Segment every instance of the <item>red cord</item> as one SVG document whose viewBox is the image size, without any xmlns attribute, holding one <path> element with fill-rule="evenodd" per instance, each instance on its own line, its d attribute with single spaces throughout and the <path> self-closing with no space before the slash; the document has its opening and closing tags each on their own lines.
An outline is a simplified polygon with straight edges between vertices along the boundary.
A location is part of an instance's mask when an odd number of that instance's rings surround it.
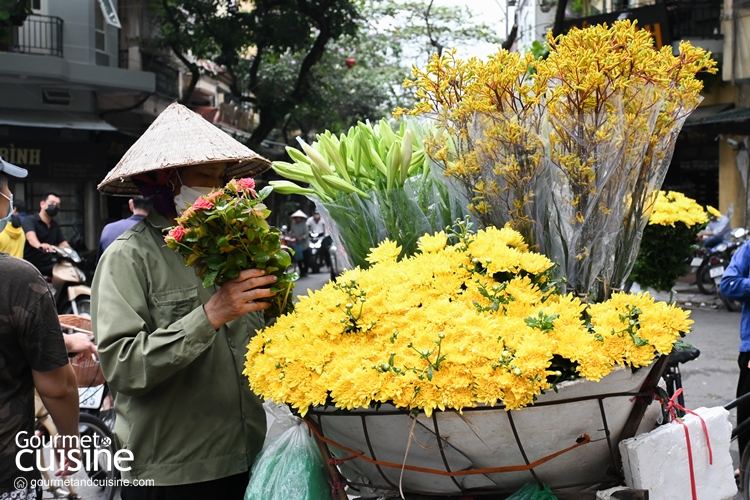
<svg viewBox="0 0 750 500">
<path fill-rule="evenodd" d="M 699 418 L 706 438 L 709 457 L 709 464 L 712 465 L 712 452 L 709 435 L 704 419 L 696 413 L 683 407 L 676 402 L 676 398 L 683 392 L 682 387 L 675 392 L 668 402 L 666 408 L 670 415 L 672 420 L 680 423 L 683 427 L 686 439 L 688 456 L 689 468 L 691 485 L 692 499 L 697 500 L 697 495 L 691 445 L 688 427 L 683 420 L 676 416 L 675 409 L 678 409 L 695 416 Z"/>
</svg>

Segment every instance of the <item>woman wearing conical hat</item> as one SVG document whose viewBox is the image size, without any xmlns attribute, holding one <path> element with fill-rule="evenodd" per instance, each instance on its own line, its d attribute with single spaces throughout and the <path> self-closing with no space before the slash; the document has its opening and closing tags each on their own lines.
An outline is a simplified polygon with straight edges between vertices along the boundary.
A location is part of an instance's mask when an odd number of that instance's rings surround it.
<svg viewBox="0 0 750 500">
<path fill-rule="evenodd" d="M 173 225 L 175 217 L 201 195 L 224 184 L 229 178 L 253 176 L 267 169 L 270 163 L 186 108 L 176 103 L 166 109 L 98 186 L 103 193 L 152 196 L 155 205 L 149 216 L 119 237 L 103 254 L 94 278 L 92 293 L 92 316 L 103 372 L 115 396 L 117 447 L 128 452 L 121 469 L 124 480 L 153 480 L 153 486 L 123 486 L 122 499 L 243 499 L 251 465 L 262 446 L 267 426 L 262 403 L 250 390 L 247 380 L 242 376 L 246 346 L 256 330 L 265 326 L 262 312 L 270 303 L 255 301 L 274 294 L 266 287 L 277 279 L 258 270 L 244 270 L 237 279 L 218 287 L 204 288 L 192 268 L 186 267 L 181 256 L 164 245 L 163 229 Z"/>
</svg>

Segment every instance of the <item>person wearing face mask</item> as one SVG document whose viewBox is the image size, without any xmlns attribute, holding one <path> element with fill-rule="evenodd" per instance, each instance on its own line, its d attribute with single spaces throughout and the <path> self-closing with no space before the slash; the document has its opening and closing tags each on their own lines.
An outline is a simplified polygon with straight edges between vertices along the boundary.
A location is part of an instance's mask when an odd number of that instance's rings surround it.
<svg viewBox="0 0 750 500">
<path fill-rule="evenodd" d="M 42 498 L 42 488 L 30 486 L 33 482 L 41 480 L 41 476 L 34 466 L 33 456 L 17 445 L 16 436 L 34 436 L 35 388 L 52 418 L 62 438 L 62 446 L 71 446 L 73 438 L 78 436 L 79 401 L 75 373 L 70 365 L 65 343 L 51 294 L 44 279 L 32 265 L 0 251 L 0 444 L 0 500 Z M 26 178 L 26 170 L 0 159 L 0 230 L 4 230 L 13 212 L 13 197 L 8 187 L 8 177 Z M 55 475 L 69 475 L 75 465 L 67 458 Z"/>
<path fill-rule="evenodd" d="M 247 343 L 265 323 L 262 312 L 269 304 L 255 300 L 274 295 L 267 286 L 277 279 L 257 269 L 242 271 L 238 278 L 222 285 L 204 288 L 193 267 L 186 267 L 183 258 L 164 244 L 165 230 L 175 224 L 176 217 L 201 196 L 224 185 L 231 178 L 250 177 L 269 169 L 270 163 L 187 108 L 176 103 L 169 106 L 129 150 L 98 187 L 102 193 L 152 197 L 154 205 L 148 216 L 120 235 L 103 254 L 92 283 L 92 321 L 104 374 L 115 395 L 115 434 L 118 447 L 128 449 L 135 458 L 122 473 L 124 480 L 153 480 L 153 486 L 125 486 L 120 494 L 123 500 L 243 499 L 253 461 L 261 449 L 267 427 L 261 400 L 253 394 L 243 373 Z"/>
<path fill-rule="evenodd" d="M 23 227 L 26 237 L 23 258 L 31 263 L 45 276 L 51 276 L 55 261 L 52 246 L 71 247 L 63 236 L 59 225 L 53 218 L 58 214 L 60 206 L 60 197 L 54 193 L 45 193 L 40 202 L 40 211 L 36 214 L 27 216 L 23 223 Z"/>
<path fill-rule="evenodd" d="M 4 228 L 0 228 L 0 252 L 4 252 L 18 258 L 23 258 L 24 247 L 26 241 L 22 225 L 22 221 L 19 216 L 18 204 L 13 202 L 12 195 L 9 200 L 12 206 L 12 213 L 7 223 Z M 0 222 L 1 227 L 3 222 Z"/>
</svg>

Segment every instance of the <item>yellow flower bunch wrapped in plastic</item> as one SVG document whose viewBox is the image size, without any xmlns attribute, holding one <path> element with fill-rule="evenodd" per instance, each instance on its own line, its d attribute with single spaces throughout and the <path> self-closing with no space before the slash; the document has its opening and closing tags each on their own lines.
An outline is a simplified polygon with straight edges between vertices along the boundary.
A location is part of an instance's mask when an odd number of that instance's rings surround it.
<svg viewBox="0 0 750 500">
<path fill-rule="evenodd" d="M 599 301 L 623 286 L 632 267 L 653 200 L 654 191 L 661 185 L 683 122 L 701 100 L 702 81 L 695 76 L 700 72 L 716 73 L 716 63 L 705 50 L 681 41 L 677 56 L 670 45 L 656 50 L 652 35 L 629 20 L 572 30 L 561 36 L 547 35 L 548 58 L 542 60 L 501 49 L 485 60 L 457 58 L 455 51 L 432 57 L 425 69 L 414 68 L 414 79 L 404 85 L 414 89 L 418 102 L 410 109 L 398 109 L 394 114 L 423 115 L 436 121 L 438 132 L 425 137 L 425 151 L 446 175 L 458 180 L 471 202 L 469 209 L 485 226 L 511 224 L 533 248 L 561 265 L 555 274 L 566 278 L 567 289 Z"/>
<path fill-rule="evenodd" d="M 322 289 L 301 298 L 294 312 L 280 317 L 275 324 L 259 333 L 249 344 L 245 372 L 255 393 L 292 406 L 304 415 L 311 406 L 334 404 L 341 409 L 352 409 L 389 401 L 398 407 L 424 410 L 428 416 L 436 409 L 461 409 L 483 403 L 514 409 L 533 403 L 535 396 L 561 380 L 579 377 L 597 381 L 618 366 L 647 366 L 657 355 L 670 353 L 673 343 L 690 329 L 687 313 L 644 295 L 615 294 L 611 300 L 589 307 L 571 294 L 561 295 L 552 274 L 554 263 L 542 255 L 530 252 L 520 233 L 507 227 L 500 229 L 492 227 L 474 234 L 463 223 L 456 232 L 422 236 L 417 254 L 398 261 L 399 247 L 388 240 L 370 253 L 371 268 L 350 270 Z"/>
</svg>

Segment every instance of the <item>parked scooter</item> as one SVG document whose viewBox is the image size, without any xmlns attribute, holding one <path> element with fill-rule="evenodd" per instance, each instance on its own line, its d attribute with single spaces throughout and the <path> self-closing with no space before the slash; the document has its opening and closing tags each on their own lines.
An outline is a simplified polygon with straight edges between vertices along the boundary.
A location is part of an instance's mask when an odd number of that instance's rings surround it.
<svg viewBox="0 0 750 500">
<path fill-rule="evenodd" d="M 58 314 L 73 314 L 90 318 L 91 307 L 90 306 L 91 288 L 85 285 L 86 277 L 84 273 L 77 265 L 83 261 L 77 252 L 71 248 L 53 246 L 53 252 L 57 258 L 57 262 L 53 268 L 51 277 L 47 278 L 56 304 Z"/>
<path fill-rule="evenodd" d="M 750 237 L 750 233 L 743 228 L 737 228 L 732 231 L 730 240 L 719 244 L 712 248 L 710 253 L 708 265 L 705 267 L 703 279 L 709 279 L 713 280 L 715 289 L 718 293 L 727 310 L 732 311 L 739 311 L 742 305 L 737 301 L 731 300 L 725 297 L 719 290 L 719 284 L 726 268 L 729 264 L 733 255 Z M 700 283 L 702 277 L 698 275 L 698 283 Z"/>
</svg>

